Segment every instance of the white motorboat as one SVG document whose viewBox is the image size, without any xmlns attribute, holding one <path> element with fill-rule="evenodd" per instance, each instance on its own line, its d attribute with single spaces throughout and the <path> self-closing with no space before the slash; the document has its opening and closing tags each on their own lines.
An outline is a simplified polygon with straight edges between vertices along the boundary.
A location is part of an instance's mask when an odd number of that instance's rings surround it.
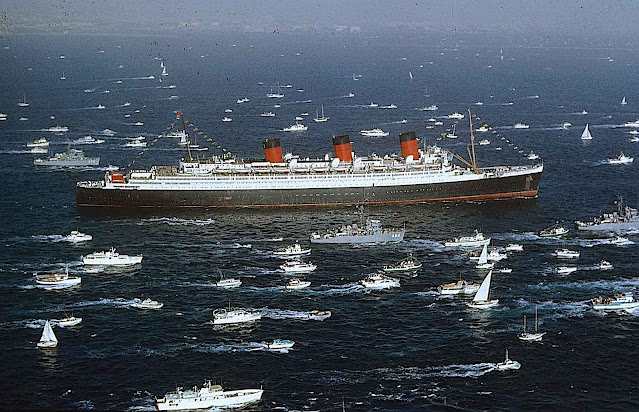
<svg viewBox="0 0 639 412">
<path fill-rule="evenodd" d="M 519 244 L 508 244 L 505 248 L 506 251 L 508 252 L 523 251 L 523 246 Z"/>
<path fill-rule="evenodd" d="M 633 293 L 627 292 L 625 293 L 623 292 L 619 294 L 616 294 L 612 297 L 599 297 L 591 300 L 590 302 L 594 310 L 612 310 L 612 311 L 624 309 L 628 310 L 633 309 L 639 307 L 639 301 L 636 300 Z"/>
<path fill-rule="evenodd" d="M 309 281 L 303 281 L 297 278 L 293 278 L 289 280 L 289 282 L 285 285 L 285 289 L 292 290 L 298 289 L 302 289 L 310 286 L 311 282 Z"/>
<path fill-rule="evenodd" d="M 239 104 L 245 103 L 250 101 L 249 98 L 240 98 L 242 99 L 237 99 L 236 103 Z"/>
<path fill-rule="evenodd" d="M 448 115 L 448 119 L 455 119 L 460 120 L 464 118 L 464 115 L 460 113 L 456 112 L 455 113 Z"/>
<path fill-rule="evenodd" d="M 442 295 L 456 295 L 460 294 L 467 295 L 474 294 L 479 290 L 480 285 L 476 283 L 460 279 L 459 282 L 440 285 L 438 288 L 438 292 Z"/>
<path fill-rule="evenodd" d="M 226 113 L 232 113 L 233 111 L 232 109 L 228 108 L 223 111 Z"/>
<path fill-rule="evenodd" d="M 295 343 L 296 342 L 289 340 L 275 339 L 271 342 L 268 342 L 266 345 L 267 349 L 272 350 L 276 350 L 289 349 L 293 347 Z"/>
<path fill-rule="evenodd" d="M 597 268 L 600 270 L 610 270 L 614 268 L 613 265 L 609 262 L 605 260 L 601 260 L 597 265 Z"/>
<path fill-rule="evenodd" d="M 194 410 L 197 409 L 215 409 L 240 408 L 260 401 L 263 393 L 263 389 L 247 389 L 226 391 L 219 385 L 212 385 L 210 381 L 206 381 L 201 389 L 196 386 L 191 389 L 184 390 L 180 386 L 173 392 L 168 392 L 161 398 L 156 399 L 156 406 L 159 411 Z"/>
<path fill-rule="evenodd" d="M 421 110 L 426 111 L 434 111 L 438 110 L 438 106 L 436 105 L 432 105 L 425 107 Z"/>
<path fill-rule="evenodd" d="M 217 283 L 216 281 L 216 286 L 221 288 L 228 289 L 239 287 L 242 283 L 243 282 L 239 279 L 233 278 L 226 278 L 222 273 L 220 279 Z"/>
<path fill-rule="evenodd" d="M 475 105 L 482 106 L 484 105 L 484 103 L 480 101 L 477 101 L 475 104 Z"/>
<path fill-rule="evenodd" d="M 146 141 L 138 140 L 132 140 L 125 143 L 125 147 L 132 148 L 136 148 L 147 147 L 147 143 Z"/>
<path fill-rule="evenodd" d="M 633 122 L 628 122 L 624 123 L 624 127 L 626 127 L 639 128 L 639 120 L 637 120 Z"/>
<path fill-rule="evenodd" d="M 275 113 L 268 111 L 270 112 L 265 112 L 261 113 L 260 117 L 274 117 L 276 116 Z"/>
<path fill-rule="evenodd" d="M 55 326 L 62 327 L 71 327 L 77 325 L 82 322 L 83 319 L 81 317 L 70 316 L 60 319 L 52 319 L 51 321 Z"/>
<path fill-rule="evenodd" d="M 366 130 L 362 130 L 358 133 L 362 136 L 367 137 L 385 137 L 389 135 L 389 133 L 382 130 L 383 129 L 376 128 L 372 128 L 374 129 Z"/>
<path fill-rule="evenodd" d="M 304 131 L 308 130 L 308 127 L 298 122 L 296 122 L 296 124 L 283 128 L 282 131 L 289 132 L 295 132 Z"/>
<path fill-rule="evenodd" d="M 73 277 L 69 276 L 68 267 L 67 267 L 64 273 L 42 274 L 36 275 L 36 283 L 40 288 L 47 289 L 61 289 L 70 287 L 81 284 L 81 277 Z"/>
<path fill-rule="evenodd" d="M 581 136 L 581 139 L 584 140 L 592 140 L 593 136 L 591 134 L 589 130 L 589 126 L 590 125 L 586 124 L 585 128 Z"/>
<path fill-rule="evenodd" d="M 559 237 L 569 233 L 569 229 L 562 226 L 560 222 L 556 222 L 553 226 L 549 227 L 538 232 L 537 235 L 541 237 Z"/>
<path fill-rule="evenodd" d="M 306 273 L 313 272 L 317 268 L 316 264 L 303 262 L 299 260 L 290 260 L 280 265 L 280 269 L 287 273 Z"/>
<path fill-rule="evenodd" d="M 476 129 L 477 132 L 488 132 L 490 130 L 488 126 L 488 125 L 485 124 Z"/>
<path fill-rule="evenodd" d="M 475 267 L 475 268 L 480 269 L 492 269 L 494 266 L 494 262 L 488 262 L 488 259 L 487 244 L 484 244 L 482 251 L 479 257 L 479 259 Z"/>
<path fill-rule="evenodd" d="M 74 230 L 68 235 L 63 237 L 62 240 L 67 242 L 76 243 L 87 241 L 91 241 L 92 240 L 92 236 L 88 234 L 85 234 L 76 230 Z"/>
<path fill-rule="evenodd" d="M 327 122 L 329 119 L 330 118 L 324 115 L 324 111 L 323 104 L 321 106 L 321 115 L 320 117 L 318 113 L 316 113 L 316 117 L 313 120 L 318 123 L 325 122 Z"/>
<path fill-rule="evenodd" d="M 585 110 L 586 109 L 582 110 L 579 114 L 583 115 L 587 115 L 589 113 Z"/>
<path fill-rule="evenodd" d="M 571 125 L 572 127 L 572 123 L 568 122 L 563 122 L 561 128 L 565 130 L 567 130 Z"/>
<path fill-rule="evenodd" d="M 497 299 L 490 300 L 490 287 L 492 275 L 492 271 L 489 271 L 479 288 L 472 301 L 468 303 L 468 307 L 483 309 L 493 307 L 499 304 L 499 300 Z"/>
<path fill-rule="evenodd" d="M 519 334 L 518 338 L 523 341 L 541 341 L 546 332 L 538 332 L 538 317 L 537 306 L 535 309 L 535 329 L 534 333 L 526 331 L 526 315 L 524 315 L 524 328 L 523 333 Z"/>
<path fill-rule="evenodd" d="M 44 154 L 48 153 L 48 148 L 44 147 L 34 147 L 28 152 L 35 154 Z"/>
<path fill-rule="evenodd" d="M 143 122 L 139 121 L 134 123 L 133 122 L 133 126 L 143 126 L 144 124 Z"/>
<path fill-rule="evenodd" d="M 507 259 L 508 255 L 500 252 L 506 250 L 502 248 L 493 247 L 487 252 L 486 257 L 487 261 L 492 261 L 496 262 L 505 259 Z M 481 253 L 477 254 L 476 252 L 472 251 L 468 253 L 470 260 L 481 260 Z"/>
<path fill-rule="evenodd" d="M 628 164 L 633 162 L 635 158 L 627 156 L 622 151 L 617 158 L 611 158 L 607 159 L 608 163 L 611 164 Z"/>
<path fill-rule="evenodd" d="M 611 239 L 610 239 L 609 243 L 615 245 L 631 245 L 635 243 L 629 239 L 630 238 L 620 236 L 616 236 Z"/>
<path fill-rule="evenodd" d="M 45 324 L 44 329 L 39 342 L 37 344 L 37 348 L 53 348 L 57 346 L 58 342 L 57 338 L 54 333 L 50 323 L 47 319 Z"/>
<path fill-rule="evenodd" d="M 515 129 L 528 129 L 530 126 L 527 124 L 521 123 L 517 123 L 512 127 Z"/>
<path fill-rule="evenodd" d="M 479 141 L 479 145 L 490 145 L 490 141 L 486 139 L 484 139 Z"/>
<path fill-rule="evenodd" d="M 46 138 L 42 137 L 26 144 L 27 147 L 32 148 L 38 147 L 43 148 L 49 147 L 50 146 L 50 142 L 48 142 Z"/>
<path fill-rule="evenodd" d="M 137 301 L 131 304 L 131 307 L 141 309 L 159 309 L 163 307 L 164 303 L 152 300 L 153 299 L 147 298 L 139 302 L 139 299 L 136 299 Z"/>
<path fill-rule="evenodd" d="M 536 154 L 532 151 L 526 156 L 528 160 L 536 160 L 540 158 L 539 155 Z"/>
<path fill-rule="evenodd" d="M 351 98 L 355 96 L 355 94 L 351 92 L 348 92 L 350 93 L 346 96 L 349 98 Z"/>
<path fill-rule="evenodd" d="M 507 348 L 506 350 L 506 354 L 504 362 L 502 362 L 495 364 L 496 369 L 501 371 L 510 370 L 516 370 L 520 369 L 521 365 L 519 362 L 509 359 L 508 350 Z"/>
<path fill-rule="evenodd" d="M 260 312 L 256 312 L 248 311 L 241 309 L 231 309 L 230 304 L 229 305 L 229 309 L 216 309 L 213 313 L 213 324 L 218 325 L 234 324 L 243 323 L 254 322 L 260 320 L 262 316 Z"/>
<path fill-rule="evenodd" d="M 499 273 L 502 273 L 507 274 L 512 273 L 513 269 L 511 268 L 501 268 L 500 270 L 499 268 Z"/>
<path fill-rule="evenodd" d="M 312 310 L 314 311 L 310 311 L 307 315 L 307 319 L 311 320 L 315 320 L 322 321 L 330 317 L 331 317 L 332 313 L 330 311 L 326 311 Z"/>
<path fill-rule="evenodd" d="M 399 279 L 386 276 L 382 274 L 370 274 L 364 279 L 359 282 L 366 288 L 371 289 L 388 289 L 398 287 L 400 287 L 400 283 Z"/>
<path fill-rule="evenodd" d="M 393 265 L 386 265 L 381 269 L 385 272 L 406 272 L 415 271 L 419 270 L 422 266 L 421 262 L 417 261 L 411 254 L 406 258 Z"/>
<path fill-rule="evenodd" d="M 101 251 L 92 253 L 86 256 L 82 256 L 81 259 L 84 265 L 116 266 L 124 266 L 140 264 L 143 258 L 142 254 L 133 256 L 119 254 L 114 247 L 107 251 Z"/>
<path fill-rule="evenodd" d="M 232 118 L 226 116 L 222 118 L 222 122 L 231 122 L 232 120 Z"/>
<path fill-rule="evenodd" d="M 282 258 L 289 258 L 293 257 L 306 256 L 311 254 L 311 248 L 303 248 L 298 242 L 293 245 L 288 245 L 283 249 L 272 252 L 274 256 Z"/>
<path fill-rule="evenodd" d="M 465 236 L 461 236 L 445 242 L 445 247 L 480 247 L 490 244 L 491 238 L 485 238 L 483 234 L 476 229 L 473 235 Z"/>
<path fill-rule="evenodd" d="M 556 273 L 559 274 L 569 274 L 577 271 L 577 268 L 575 267 L 571 267 L 561 266 L 556 268 Z"/>
<path fill-rule="evenodd" d="M 379 104 L 372 102 L 368 105 L 368 107 L 372 108 L 376 108 L 380 105 Z"/>
<path fill-rule="evenodd" d="M 68 127 L 64 126 L 55 126 L 48 128 L 47 131 L 56 133 L 67 132 L 69 131 Z"/>
<path fill-rule="evenodd" d="M 557 258 L 568 259 L 578 259 L 580 256 L 580 252 L 567 249 L 563 248 L 565 249 L 561 249 L 555 250 L 554 254 Z"/>
</svg>

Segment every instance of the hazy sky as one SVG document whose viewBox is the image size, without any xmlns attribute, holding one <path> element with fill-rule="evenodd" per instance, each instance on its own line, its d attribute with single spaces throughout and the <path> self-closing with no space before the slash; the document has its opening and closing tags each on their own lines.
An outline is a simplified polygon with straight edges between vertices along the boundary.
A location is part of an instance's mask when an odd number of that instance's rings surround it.
<svg viewBox="0 0 639 412">
<path fill-rule="evenodd" d="M 12 23 L 34 20 L 49 20 L 52 24 L 102 21 L 109 23 L 104 28 L 143 23 L 145 28 L 154 30 L 181 24 L 196 24 L 197 30 L 223 26 L 231 29 L 244 30 L 250 27 L 265 26 L 287 31 L 296 26 L 308 27 L 317 26 L 325 28 L 337 25 L 361 26 L 364 30 L 386 25 L 420 25 L 442 29 L 553 32 L 601 34 L 639 32 L 639 0 L 444 0 L 440 1 L 376 0 L 265 0 L 32 0 L 0 1 L 0 13 L 6 13 L 8 21 Z"/>
</svg>

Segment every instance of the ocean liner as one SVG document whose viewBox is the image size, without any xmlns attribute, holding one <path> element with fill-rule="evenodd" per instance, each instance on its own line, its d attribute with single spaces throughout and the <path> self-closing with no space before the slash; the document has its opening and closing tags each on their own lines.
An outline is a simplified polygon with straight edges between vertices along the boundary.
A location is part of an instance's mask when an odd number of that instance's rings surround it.
<svg viewBox="0 0 639 412">
<path fill-rule="evenodd" d="M 333 136 L 334 157 L 328 155 L 322 159 L 303 159 L 289 154 L 283 156 L 279 139 L 273 138 L 263 141 L 265 159 L 243 160 L 226 156 L 194 159 L 186 146 L 188 156 L 181 159 L 178 166 L 155 166 L 147 170 L 132 170 L 125 174 L 121 172 L 107 172 L 103 181 L 83 181 L 77 183 L 76 192 L 77 205 L 84 207 L 126 207 L 133 208 L 156 207 L 174 208 L 181 207 L 263 207 L 286 206 L 332 206 L 337 205 L 414 203 L 436 201 L 466 201 L 492 199 L 536 197 L 544 164 L 515 166 L 477 167 L 473 135 L 471 131 L 467 159 L 436 146 L 420 147 L 414 131 L 399 135 L 401 155 L 359 157 L 353 153 L 349 135 Z M 464 166 L 453 163 L 457 158 Z"/>
</svg>

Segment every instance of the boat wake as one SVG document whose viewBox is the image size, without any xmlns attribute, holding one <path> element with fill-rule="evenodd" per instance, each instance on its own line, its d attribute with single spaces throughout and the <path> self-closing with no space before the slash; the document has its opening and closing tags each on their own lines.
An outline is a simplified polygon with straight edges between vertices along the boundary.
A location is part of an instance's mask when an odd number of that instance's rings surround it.
<svg viewBox="0 0 639 412">
<path fill-rule="evenodd" d="M 315 320 L 310 318 L 311 312 L 290 310 L 286 310 L 265 308 L 258 309 L 264 318 L 277 319 L 284 319 L 307 320 Z M 245 309 L 246 310 L 254 310 L 252 309 Z"/>
<path fill-rule="evenodd" d="M 216 223 L 215 219 L 185 219 L 174 217 L 170 218 L 166 217 L 160 218 L 141 219 L 137 224 L 139 225 L 143 225 L 146 223 L 163 223 L 172 226 L 183 226 L 187 225 L 204 226 Z"/>
<path fill-rule="evenodd" d="M 65 236 L 61 235 L 57 235 L 53 234 L 55 235 L 35 235 L 31 236 L 31 239 L 36 240 L 42 242 L 51 242 L 55 243 L 64 241 L 65 237 Z"/>
<path fill-rule="evenodd" d="M 131 299 L 117 298 L 113 299 L 109 298 L 105 298 L 95 301 L 88 301 L 71 304 L 65 308 L 76 308 L 89 307 L 106 306 L 122 308 L 126 308 L 131 306 L 132 304 L 141 302 L 139 298 Z"/>
<path fill-rule="evenodd" d="M 623 288 L 632 289 L 639 287 L 639 277 L 634 278 L 613 280 L 602 280 L 586 282 L 547 283 L 543 282 L 536 285 L 530 285 L 527 287 L 544 290 L 557 290 L 566 289 L 570 290 L 579 289 L 608 291 L 609 290 L 614 290 Z"/>
</svg>

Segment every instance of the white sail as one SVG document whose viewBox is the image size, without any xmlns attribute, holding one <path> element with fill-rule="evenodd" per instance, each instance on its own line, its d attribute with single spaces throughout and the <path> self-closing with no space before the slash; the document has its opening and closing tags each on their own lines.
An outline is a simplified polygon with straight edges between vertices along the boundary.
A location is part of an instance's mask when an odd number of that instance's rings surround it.
<svg viewBox="0 0 639 412">
<path fill-rule="evenodd" d="M 489 297 L 490 286 L 492 273 L 492 269 L 487 275 L 483 281 L 481 285 L 473 299 L 474 302 L 487 301 L 488 301 Z"/>
<path fill-rule="evenodd" d="M 487 257 L 488 255 L 487 248 L 487 244 L 484 244 L 481 254 L 479 258 L 478 265 L 482 265 L 487 263 L 488 261 Z"/>
<path fill-rule="evenodd" d="M 40 341 L 41 342 L 58 342 L 58 341 L 54 333 L 49 321 L 47 321 L 44 328 Z"/>
<path fill-rule="evenodd" d="M 587 123 L 581 137 L 582 140 L 589 140 L 593 138 L 589 130 L 588 124 Z"/>
<path fill-rule="evenodd" d="M 622 105 L 626 105 L 627 103 L 625 96 L 624 96 L 621 102 Z"/>
</svg>

